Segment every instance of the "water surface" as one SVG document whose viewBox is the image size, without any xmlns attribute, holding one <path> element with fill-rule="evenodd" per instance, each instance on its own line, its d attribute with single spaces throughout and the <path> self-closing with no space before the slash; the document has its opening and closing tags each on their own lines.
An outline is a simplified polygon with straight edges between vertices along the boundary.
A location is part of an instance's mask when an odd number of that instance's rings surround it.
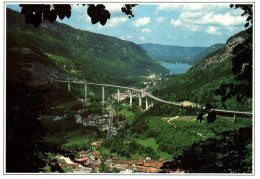
<svg viewBox="0 0 260 179">
<path fill-rule="evenodd" d="M 186 73 L 192 66 L 192 65 L 181 63 L 161 63 L 161 65 L 167 69 L 171 70 L 170 71 L 170 74 L 179 74 Z"/>
</svg>

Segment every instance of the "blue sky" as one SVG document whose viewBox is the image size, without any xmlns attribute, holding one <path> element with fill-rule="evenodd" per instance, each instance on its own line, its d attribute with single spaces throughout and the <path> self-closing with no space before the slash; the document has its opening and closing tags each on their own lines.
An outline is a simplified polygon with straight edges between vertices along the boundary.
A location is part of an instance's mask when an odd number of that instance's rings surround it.
<svg viewBox="0 0 260 179">
<path fill-rule="evenodd" d="M 76 5 L 72 5 L 72 16 L 68 19 L 66 18 L 62 20 L 58 19 L 59 22 L 67 24 L 75 28 L 94 32 L 116 37 L 125 40 L 131 41 L 138 44 L 141 43 L 155 43 L 169 45 L 190 46 L 188 47 L 199 46 L 207 47 L 217 43 L 225 43 L 230 36 L 244 30 L 245 17 L 241 17 L 242 10 L 229 7 L 229 3 L 178 3 L 140 4 L 132 9 L 135 16 L 130 19 L 124 14 L 121 11 L 122 4 L 116 3 L 112 3 L 104 5 L 110 11 L 111 17 L 105 26 L 100 25 L 99 23 L 92 25 L 90 18 L 87 14 L 87 6 Z M 18 5 L 7 6 L 20 11 L 20 9 Z"/>
</svg>

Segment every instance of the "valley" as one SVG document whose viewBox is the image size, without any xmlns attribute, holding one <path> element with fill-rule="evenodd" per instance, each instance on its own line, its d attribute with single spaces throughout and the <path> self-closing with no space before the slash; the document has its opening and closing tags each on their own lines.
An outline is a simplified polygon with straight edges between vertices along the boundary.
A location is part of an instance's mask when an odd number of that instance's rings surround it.
<svg viewBox="0 0 260 179">
<path fill-rule="evenodd" d="M 217 43 L 207 47 L 190 47 L 144 43 L 138 45 L 133 42 L 106 35 L 78 29 L 63 23 L 43 21 L 38 28 L 26 24 L 22 15 L 17 11 L 7 8 L 6 33 L 6 165 L 8 173 L 91 173 L 118 173 L 122 174 L 159 173 L 185 174 L 196 173 L 239 173 L 253 174 L 253 149 L 254 99 L 252 95 L 253 88 L 247 88 L 251 85 L 243 75 L 243 71 L 250 77 L 248 70 L 250 63 L 240 65 L 241 71 L 234 67 L 234 59 L 241 55 L 246 58 L 252 47 L 249 42 L 252 37 L 246 30 L 235 34 L 227 39 L 226 43 Z M 240 47 L 246 42 L 245 48 Z M 18 152 L 24 155 L 14 155 Z M 146 29 L 142 33 L 150 31 Z"/>
</svg>

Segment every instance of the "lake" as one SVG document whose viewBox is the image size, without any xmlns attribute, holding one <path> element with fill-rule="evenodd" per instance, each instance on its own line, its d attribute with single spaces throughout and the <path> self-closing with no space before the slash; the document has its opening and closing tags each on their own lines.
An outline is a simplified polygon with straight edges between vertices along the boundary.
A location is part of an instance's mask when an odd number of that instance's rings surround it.
<svg viewBox="0 0 260 179">
<path fill-rule="evenodd" d="M 170 71 L 170 74 L 179 74 L 186 73 L 192 66 L 192 65 L 180 63 L 176 64 L 177 63 L 161 63 L 161 65 L 167 69 L 171 70 Z"/>
</svg>

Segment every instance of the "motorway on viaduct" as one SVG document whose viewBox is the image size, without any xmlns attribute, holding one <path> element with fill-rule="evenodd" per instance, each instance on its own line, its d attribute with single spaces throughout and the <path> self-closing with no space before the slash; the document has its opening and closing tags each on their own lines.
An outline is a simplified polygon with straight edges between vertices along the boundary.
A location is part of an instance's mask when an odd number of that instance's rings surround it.
<svg viewBox="0 0 260 179">
<path fill-rule="evenodd" d="M 132 92 L 134 91 L 138 93 L 139 93 L 139 105 L 140 107 L 142 103 L 142 99 L 141 94 L 145 95 L 146 105 L 146 111 L 148 108 L 148 97 L 152 99 L 152 104 L 151 104 L 153 107 L 153 100 L 163 103 L 172 105 L 180 107 L 186 107 L 181 104 L 167 101 L 163 100 L 152 95 L 144 91 L 138 89 L 127 87 L 119 86 L 115 85 L 103 84 L 93 83 L 83 82 L 69 81 L 55 80 L 51 80 L 51 82 L 67 83 L 68 85 L 68 89 L 70 92 L 70 84 L 81 84 L 85 86 L 85 101 L 87 101 L 87 85 L 101 86 L 102 88 L 102 105 L 105 102 L 104 87 L 108 87 L 117 88 L 118 90 L 118 101 L 120 101 L 120 90 L 118 89 L 123 89 L 130 90 L 130 107 L 132 104 Z M 211 111 L 215 111 L 216 112 L 233 114 L 235 119 L 236 115 L 236 114 L 240 114 L 250 116 L 254 115 L 250 112 L 236 111 L 225 110 L 217 109 L 211 109 Z"/>
</svg>

